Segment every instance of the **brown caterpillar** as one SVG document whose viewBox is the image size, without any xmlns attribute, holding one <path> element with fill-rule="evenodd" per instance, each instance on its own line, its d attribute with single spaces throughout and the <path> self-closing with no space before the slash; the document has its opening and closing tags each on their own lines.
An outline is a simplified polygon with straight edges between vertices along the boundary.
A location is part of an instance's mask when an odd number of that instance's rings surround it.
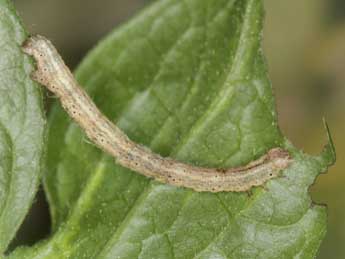
<svg viewBox="0 0 345 259">
<path fill-rule="evenodd" d="M 34 57 L 37 63 L 37 70 L 32 73 L 32 79 L 45 86 L 59 98 L 63 107 L 67 112 L 80 126 L 94 143 L 103 150 L 116 158 L 117 163 L 148 177 L 164 183 L 191 188 L 197 191 L 219 192 L 224 191 L 248 191 L 251 187 L 262 185 L 270 179 L 278 176 L 280 171 L 288 167 L 292 160 L 288 152 L 280 148 L 273 148 L 260 158 L 245 166 L 226 169 L 209 168 L 197 167 L 168 158 L 164 158 L 142 146 L 133 142 L 115 125 L 102 114 L 86 93 L 78 84 L 51 42 L 42 36 L 32 36 L 23 45 L 23 52 Z"/>
</svg>

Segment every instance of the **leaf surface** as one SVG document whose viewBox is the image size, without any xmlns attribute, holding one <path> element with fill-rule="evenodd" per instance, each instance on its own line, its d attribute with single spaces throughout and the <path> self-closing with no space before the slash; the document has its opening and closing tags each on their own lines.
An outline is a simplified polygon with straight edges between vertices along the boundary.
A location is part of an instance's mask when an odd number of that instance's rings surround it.
<svg viewBox="0 0 345 259">
<path fill-rule="evenodd" d="M 278 129 L 274 100 L 261 48 L 263 11 L 262 0 L 163 0 L 156 2 L 131 21 L 113 32 L 88 55 L 75 74 L 101 110 L 127 133 L 130 138 L 165 156 L 170 156 L 182 161 L 203 166 L 231 167 L 245 164 L 259 157 L 273 147 L 282 146 L 290 151 L 294 159 L 293 164 L 283 172 L 284 177 L 271 181 L 263 188 L 253 189 L 251 193 L 199 193 L 158 183 L 119 166 L 109 157 L 90 144 L 78 126 L 71 121 L 59 105 L 55 106 L 50 118 L 50 126 L 48 164 L 49 170 L 45 176 L 45 187 L 48 194 L 54 226 L 54 233 L 50 239 L 34 248 L 22 248 L 11 254 L 13 258 L 109 258 L 313 258 L 326 231 L 325 208 L 312 205 L 308 189 L 320 172 L 324 171 L 334 158 L 331 144 L 319 157 L 308 156 L 293 148 Z"/>
<path fill-rule="evenodd" d="M 41 173 L 43 163 L 44 145 L 44 135 L 45 122 L 40 91 L 40 87 L 31 80 L 29 76 L 30 72 L 33 68 L 32 63 L 27 56 L 21 52 L 21 43 L 26 39 L 27 35 L 23 28 L 11 3 L 6 0 L 0 0 L 0 255 L 4 252 L 11 241 L 29 209 L 37 190 Z"/>
</svg>

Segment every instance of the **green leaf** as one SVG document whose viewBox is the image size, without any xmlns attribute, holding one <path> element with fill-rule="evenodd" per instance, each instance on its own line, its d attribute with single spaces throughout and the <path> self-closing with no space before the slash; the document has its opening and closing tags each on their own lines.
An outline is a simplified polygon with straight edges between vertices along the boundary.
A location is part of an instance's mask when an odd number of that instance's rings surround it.
<svg viewBox="0 0 345 259">
<path fill-rule="evenodd" d="M 4 252 L 11 241 L 29 209 L 35 195 L 38 186 L 43 163 L 44 139 L 44 135 L 45 122 L 39 85 L 30 80 L 29 75 L 33 67 L 28 57 L 21 52 L 21 44 L 26 39 L 27 35 L 22 26 L 12 5 L 12 3 L 6 0 L 0 0 L 0 255 Z"/>
<path fill-rule="evenodd" d="M 256 188 L 250 193 L 198 193 L 191 190 L 160 184 L 119 166 L 109 157 L 90 144 L 83 133 L 67 116 L 58 104 L 54 107 L 50 120 L 48 163 L 49 170 L 45 176 L 45 185 L 51 208 L 54 232 L 50 239 L 33 248 L 22 248 L 15 251 L 9 258 L 221 258 L 314 258 L 326 230 L 326 217 L 325 208 L 313 205 L 307 191 L 319 173 L 325 171 L 333 158 L 332 148 L 328 148 L 321 156 L 314 157 L 303 154 L 290 145 L 278 128 L 273 96 L 261 48 L 263 7 L 261 0 L 162 0 L 156 2 L 131 21 L 112 33 L 87 56 L 76 73 L 78 79 L 106 115 L 113 120 L 134 140 L 165 156 L 170 156 L 182 161 L 204 166 L 230 167 L 245 164 L 259 157 L 273 147 L 280 146 L 287 148 L 293 156 L 295 162 L 283 173 L 285 177 L 271 181 L 263 188 Z"/>
</svg>

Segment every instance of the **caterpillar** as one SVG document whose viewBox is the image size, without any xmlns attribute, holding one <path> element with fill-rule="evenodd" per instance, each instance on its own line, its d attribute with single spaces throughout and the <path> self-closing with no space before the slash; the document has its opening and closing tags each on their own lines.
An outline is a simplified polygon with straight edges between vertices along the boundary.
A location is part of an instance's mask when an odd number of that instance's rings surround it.
<svg viewBox="0 0 345 259">
<path fill-rule="evenodd" d="M 236 192 L 247 191 L 254 186 L 259 186 L 264 184 L 269 180 L 279 175 L 280 171 L 288 167 L 293 160 L 287 151 L 279 147 L 270 149 L 266 154 L 244 166 L 226 169 L 198 167 L 158 155 L 143 146 L 132 141 L 120 129 L 101 113 L 88 95 L 79 85 L 51 42 L 43 36 L 38 35 L 27 38 L 22 47 L 24 52 L 35 58 L 36 68 L 31 75 L 32 79 L 46 87 L 58 97 L 62 106 L 70 116 L 84 131 L 88 137 L 101 149 L 115 158 L 117 163 L 134 171 L 163 183 L 189 188 L 201 192 L 213 192 L 232 191 Z"/>
</svg>

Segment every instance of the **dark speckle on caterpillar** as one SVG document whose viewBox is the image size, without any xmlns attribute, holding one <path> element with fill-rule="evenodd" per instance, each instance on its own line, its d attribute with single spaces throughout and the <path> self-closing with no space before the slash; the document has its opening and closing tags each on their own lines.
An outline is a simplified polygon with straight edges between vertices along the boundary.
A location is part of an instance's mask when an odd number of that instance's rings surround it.
<svg viewBox="0 0 345 259">
<path fill-rule="evenodd" d="M 164 158 L 142 146 L 133 142 L 115 125 L 102 114 L 87 94 L 78 84 L 51 42 L 42 36 L 32 36 L 23 44 L 23 51 L 29 55 L 33 56 L 37 64 L 37 68 L 32 74 L 32 79 L 45 86 L 59 98 L 63 107 L 67 112 L 80 126 L 91 140 L 100 148 L 114 157 L 119 164 L 160 182 L 191 188 L 197 191 L 219 192 L 226 191 L 248 191 L 251 187 L 263 185 L 270 179 L 279 176 L 280 171 L 288 167 L 292 160 L 288 152 L 280 148 L 273 148 L 260 158 L 244 166 L 225 169 L 197 167 L 168 158 Z"/>
</svg>

